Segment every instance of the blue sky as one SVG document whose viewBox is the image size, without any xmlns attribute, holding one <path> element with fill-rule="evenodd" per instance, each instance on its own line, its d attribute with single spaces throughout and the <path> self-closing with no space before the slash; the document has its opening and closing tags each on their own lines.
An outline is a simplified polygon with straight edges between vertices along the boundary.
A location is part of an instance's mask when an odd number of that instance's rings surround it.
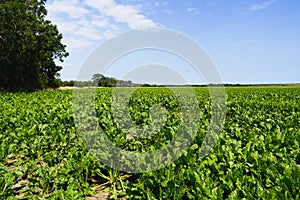
<svg viewBox="0 0 300 200">
<path fill-rule="evenodd" d="M 300 83 L 300 0 L 255 0 L 251 1 L 241 0 L 172 0 L 78 0 L 48 0 L 46 7 L 48 11 L 48 19 L 55 23 L 64 37 L 63 41 L 71 55 L 62 63 L 61 80 L 72 80 L 76 79 L 82 65 L 87 58 L 95 48 L 106 40 L 122 32 L 142 28 L 165 28 L 177 31 L 191 38 L 204 48 L 215 64 L 224 83 Z M 118 66 L 115 66 L 115 70 L 108 71 L 108 75 L 117 76 Z M 137 53 L 135 57 L 131 56 L 124 62 L 129 63 L 129 59 L 141 59 L 141 54 Z M 172 67 L 174 63 L 180 63 L 174 59 L 167 64 Z M 187 76 L 191 78 L 190 82 L 195 83 L 199 79 Z M 186 74 L 192 74 L 187 66 Z M 155 54 L 150 52 L 149 56 L 154 58 Z M 164 55 L 166 59 L 173 59 L 169 56 Z M 145 65 L 149 64 L 145 61 Z"/>
</svg>

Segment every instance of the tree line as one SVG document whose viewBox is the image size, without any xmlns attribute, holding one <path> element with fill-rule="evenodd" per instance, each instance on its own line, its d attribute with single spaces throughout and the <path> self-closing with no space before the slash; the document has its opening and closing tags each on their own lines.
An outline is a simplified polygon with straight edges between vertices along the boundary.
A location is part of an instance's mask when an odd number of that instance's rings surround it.
<svg viewBox="0 0 300 200">
<path fill-rule="evenodd" d="M 92 76 L 91 80 L 87 81 L 78 81 L 73 80 L 67 81 L 60 81 L 60 86 L 63 87 L 74 87 L 72 86 L 81 87 L 163 87 L 163 85 L 156 85 L 144 83 L 143 84 L 139 84 L 135 83 L 130 80 L 120 80 L 113 77 L 109 77 L 105 76 L 102 74 L 97 73 Z"/>
<path fill-rule="evenodd" d="M 87 81 L 69 80 L 71 81 L 58 81 L 60 82 L 59 85 L 63 87 L 67 86 L 86 87 L 128 87 L 132 87 L 138 85 L 129 80 L 119 80 L 115 78 L 111 77 L 108 77 L 97 73 L 92 76 L 91 80 Z"/>
<path fill-rule="evenodd" d="M 18 91 L 34 91 L 40 89 L 58 87 L 60 83 L 59 79 L 59 72 L 62 68 L 61 66 L 57 65 L 55 61 L 63 61 L 69 54 L 66 50 L 66 46 L 60 42 L 63 36 L 58 30 L 56 25 L 52 24 L 51 21 L 45 19 L 47 12 L 45 6 L 46 0 L 1 0 L 0 3 L 0 90 L 13 92 Z"/>
<path fill-rule="evenodd" d="M 122 87 L 142 86 L 144 85 L 132 83 L 130 80 L 121 80 L 111 77 L 107 77 L 101 74 L 93 74 L 91 81 L 61 81 L 59 71 L 63 68 L 57 64 L 57 61 L 63 62 L 69 54 L 66 50 L 66 46 L 61 41 L 63 37 L 59 32 L 56 25 L 52 24 L 51 21 L 44 19 L 47 15 L 47 11 L 45 7 L 46 0 L 0 0 L 0 91 L 15 92 L 23 91 L 28 92 L 34 91 L 47 88 L 56 88 L 62 86 L 70 86 L 87 87 L 91 86 L 108 87 L 113 87 L 117 86 Z M 146 84 L 144 86 L 151 86 Z"/>
</svg>

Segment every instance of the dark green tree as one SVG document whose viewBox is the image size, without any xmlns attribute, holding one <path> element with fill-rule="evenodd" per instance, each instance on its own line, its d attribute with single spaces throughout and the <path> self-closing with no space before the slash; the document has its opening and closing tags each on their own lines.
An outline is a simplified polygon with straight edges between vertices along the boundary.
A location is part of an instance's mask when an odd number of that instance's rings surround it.
<svg viewBox="0 0 300 200">
<path fill-rule="evenodd" d="M 100 74 L 96 73 L 98 74 L 94 74 L 92 77 L 92 81 L 95 85 L 99 85 L 98 84 L 103 77 L 104 79 L 104 75 Z"/>
<path fill-rule="evenodd" d="M 117 82 L 118 82 L 118 80 L 112 77 L 107 77 L 101 74 L 94 74 L 92 77 L 92 81 L 95 86 L 98 85 L 96 86 L 105 87 L 112 87 L 116 86 Z"/>
<path fill-rule="evenodd" d="M 117 82 L 118 81 L 114 78 L 110 77 L 104 77 L 102 78 L 101 78 L 98 84 L 98 86 L 105 87 L 112 87 L 116 86 Z"/>
<path fill-rule="evenodd" d="M 38 89 L 50 87 L 57 87 L 58 83 L 59 71 L 63 68 L 55 63 L 55 60 L 63 61 L 68 54 L 65 49 L 66 46 L 61 43 L 62 36 L 59 32 L 56 26 L 51 23 L 51 21 L 45 19 L 47 12 L 45 5 L 46 0 L 0 0 L 0 88 L 9 91 L 32 91 Z"/>
</svg>

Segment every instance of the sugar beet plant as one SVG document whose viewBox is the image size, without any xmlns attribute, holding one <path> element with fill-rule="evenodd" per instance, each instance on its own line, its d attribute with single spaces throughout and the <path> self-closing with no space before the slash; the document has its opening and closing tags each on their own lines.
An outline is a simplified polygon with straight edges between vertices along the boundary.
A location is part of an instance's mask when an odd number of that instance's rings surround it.
<svg viewBox="0 0 300 200">
<path fill-rule="evenodd" d="M 299 98 L 299 88 L 227 88 L 228 100 L 228 109 L 225 127 L 217 144 L 209 155 L 203 158 L 198 158 L 197 153 L 201 140 L 195 140 L 195 144 L 179 159 L 173 164 L 159 171 L 148 173 L 143 175 L 140 180 L 131 190 L 135 191 L 131 197 L 133 199 L 242 199 L 299 199 L 300 167 L 299 145 L 300 139 L 299 122 L 300 118 L 298 97 Z M 201 127 L 199 127 L 199 135 L 201 135 Z"/>
<path fill-rule="evenodd" d="M 119 171 L 99 161 L 93 152 L 88 151 L 89 147 L 85 146 L 85 142 L 74 122 L 72 104 L 72 91 L 56 91 L 29 93 L 0 94 L 1 107 L 0 118 L 0 199 L 86 199 L 105 194 L 114 199 L 274 199 L 299 199 L 300 181 L 300 87 L 241 87 L 239 88 L 227 88 L 227 111 L 225 124 L 218 141 L 210 153 L 204 157 L 199 156 L 201 146 L 210 123 L 211 108 L 208 90 L 204 88 L 194 88 L 198 101 L 200 120 L 197 126 L 197 134 L 189 148 L 183 151 L 181 156 L 176 161 L 157 171 L 136 174 Z M 131 97 L 128 109 L 130 115 L 128 119 L 141 127 L 156 123 L 158 131 L 154 128 L 155 134 L 138 137 L 123 124 L 118 123 L 117 114 L 122 114 L 122 109 L 112 110 L 112 97 L 113 89 L 97 89 L 94 105 L 96 109 L 97 122 L 112 143 L 125 150 L 135 152 L 145 152 L 159 149 L 171 142 L 175 137 L 183 119 L 179 104 L 172 92 L 163 88 L 143 88 L 135 91 Z M 155 116 L 155 110 L 152 106 L 158 104 L 166 110 L 159 116 Z M 156 119 L 163 119 L 163 123 L 159 123 Z"/>
</svg>

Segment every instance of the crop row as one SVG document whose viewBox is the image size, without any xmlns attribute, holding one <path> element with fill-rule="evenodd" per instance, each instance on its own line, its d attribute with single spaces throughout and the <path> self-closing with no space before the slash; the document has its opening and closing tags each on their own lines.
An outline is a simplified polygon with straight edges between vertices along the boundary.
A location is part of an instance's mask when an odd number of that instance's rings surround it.
<svg viewBox="0 0 300 200">
<path fill-rule="evenodd" d="M 57 199 L 84 199 L 106 194 L 112 198 L 143 199 L 266 199 L 277 198 L 299 199 L 300 181 L 300 88 L 294 87 L 260 88 L 226 88 L 227 104 L 226 119 L 220 137 L 209 154 L 204 157 L 199 156 L 204 138 L 209 127 L 212 114 L 208 89 L 202 88 L 193 88 L 197 98 L 197 106 L 189 104 L 193 109 L 182 110 L 177 96 L 166 88 L 142 88 L 133 92 L 124 88 L 114 100 L 113 89 L 97 89 L 95 97 L 89 104 L 95 107 L 94 116 L 85 110 L 86 98 L 74 99 L 72 91 L 56 91 L 10 94 L 0 94 L 0 123 L 0 199 L 40 199 L 44 198 Z M 95 137 L 85 137 L 87 132 L 93 129 L 88 122 L 95 120 L 105 135 L 115 146 L 128 152 L 147 152 L 156 151 L 171 143 L 178 133 L 183 122 L 187 123 L 185 132 L 193 132 L 194 118 L 199 119 L 196 129 L 196 137 L 191 140 L 190 147 L 180 152 L 173 163 L 168 156 L 154 159 L 153 166 L 162 163 L 167 165 L 158 170 L 141 173 L 132 173 L 116 170 L 114 166 L 117 157 L 109 154 L 98 154 L 97 148 L 103 151 L 107 146 Z M 113 101 L 122 102 L 127 94 L 132 94 L 128 101 L 127 107 L 114 105 Z M 128 159 L 123 166 L 145 168 L 142 159 L 139 165 L 133 164 L 133 160 Z M 189 94 L 182 92 L 183 99 L 189 102 Z M 151 134 L 141 135 L 145 126 Z M 167 151 L 167 155 L 177 155 L 176 153 Z M 74 101 L 80 102 L 74 108 Z M 189 135 L 182 137 L 187 139 Z"/>
</svg>

